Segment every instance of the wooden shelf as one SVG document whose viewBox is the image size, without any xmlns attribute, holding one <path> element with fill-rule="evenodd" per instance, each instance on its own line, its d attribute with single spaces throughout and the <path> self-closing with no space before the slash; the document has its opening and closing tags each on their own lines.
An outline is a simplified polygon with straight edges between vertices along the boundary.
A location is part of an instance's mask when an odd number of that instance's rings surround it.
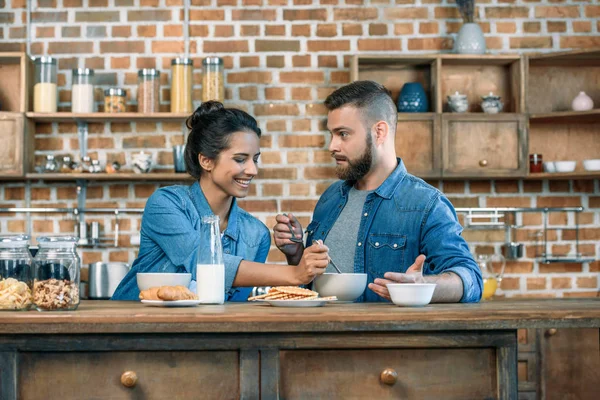
<svg viewBox="0 0 600 400">
<path fill-rule="evenodd" d="M 531 122 L 543 122 L 566 123 L 589 123 L 600 122 L 600 108 L 587 111 L 564 111 L 545 113 L 536 113 L 529 116 Z"/>
<path fill-rule="evenodd" d="M 160 122 L 164 121 L 169 122 L 183 122 L 191 115 L 187 113 L 154 113 L 148 114 L 128 112 L 126 113 L 72 113 L 68 112 L 46 113 L 42 113 L 26 112 L 27 118 L 37 122 L 95 122 L 99 123 L 110 122 L 134 122 L 143 121 Z"/>
<path fill-rule="evenodd" d="M 522 179 L 529 180 L 536 180 L 547 179 L 551 180 L 566 179 L 600 179 L 600 171 L 579 171 L 581 172 L 574 171 L 576 172 L 564 173 L 533 173 Z"/>
<path fill-rule="evenodd" d="M 399 112 L 398 115 L 398 122 L 407 121 L 415 121 L 434 120 L 437 115 L 437 114 L 433 112 L 419 113 Z"/>
<path fill-rule="evenodd" d="M 157 173 L 138 174 L 134 173 L 115 173 L 111 174 L 105 173 L 30 173 L 26 174 L 26 180 L 73 181 L 77 180 L 98 181 L 129 181 L 133 182 L 138 181 L 185 181 L 193 179 L 191 176 L 185 173 L 174 173 L 161 172 Z"/>
</svg>

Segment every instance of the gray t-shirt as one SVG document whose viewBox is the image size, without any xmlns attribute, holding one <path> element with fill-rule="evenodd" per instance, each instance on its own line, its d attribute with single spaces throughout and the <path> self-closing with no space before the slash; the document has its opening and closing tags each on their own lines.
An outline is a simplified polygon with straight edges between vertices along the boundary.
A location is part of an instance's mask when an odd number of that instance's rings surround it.
<svg viewBox="0 0 600 400">
<path fill-rule="evenodd" d="M 354 260 L 357 238 L 362 216 L 364 204 L 368 195 L 371 191 L 361 191 L 352 187 L 348 193 L 348 200 L 325 240 L 324 243 L 329 249 L 329 254 L 331 258 L 342 272 L 347 273 L 354 273 Z M 325 272 L 330 273 L 336 273 L 334 267 L 329 264 Z"/>
</svg>

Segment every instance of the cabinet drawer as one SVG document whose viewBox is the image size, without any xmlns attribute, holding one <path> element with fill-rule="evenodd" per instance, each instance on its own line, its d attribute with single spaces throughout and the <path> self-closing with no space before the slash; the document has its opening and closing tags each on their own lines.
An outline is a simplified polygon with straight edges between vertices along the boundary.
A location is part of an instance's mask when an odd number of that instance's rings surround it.
<svg viewBox="0 0 600 400">
<path fill-rule="evenodd" d="M 239 356 L 237 351 L 199 351 L 195 352 L 92 352 L 70 353 L 51 352 L 47 353 L 19 353 L 18 398 L 23 400 L 38 399 L 136 399 L 205 398 L 236 399 L 240 397 L 239 386 Z M 133 371 L 138 378 L 134 387 L 126 387 L 121 382 L 121 377 L 125 371 Z"/>
<path fill-rule="evenodd" d="M 296 350 L 280 352 L 280 380 L 279 384 L 281 397 L 287 399 L 350 398 L 395 399 L 440 399 L 497 398 L 497 379 L 496 350 L 491 348 L 484 348 L 446 349 L 393 349 L 371 350 Z M 382 371 L 393 372 L 397 374 L 397 382 L 388 381 L 388 384 L 382 382 Z"/>
</svg>

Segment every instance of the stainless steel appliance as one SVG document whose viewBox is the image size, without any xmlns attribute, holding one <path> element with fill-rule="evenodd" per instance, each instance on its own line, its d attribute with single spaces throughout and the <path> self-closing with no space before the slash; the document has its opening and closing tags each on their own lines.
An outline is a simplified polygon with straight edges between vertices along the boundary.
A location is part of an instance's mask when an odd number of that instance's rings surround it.
<svg viewBox="0 0 600 400">
<path fill-rule="evenodd" d="M 89 264 L 89 278 L 88 297 L 91 299 L 109 299 L 113 294 L 119 284 L 128 272 L 130 268 L 129 264 L 118 262 L 105 263 L 99 262 Z"/>
</svg>

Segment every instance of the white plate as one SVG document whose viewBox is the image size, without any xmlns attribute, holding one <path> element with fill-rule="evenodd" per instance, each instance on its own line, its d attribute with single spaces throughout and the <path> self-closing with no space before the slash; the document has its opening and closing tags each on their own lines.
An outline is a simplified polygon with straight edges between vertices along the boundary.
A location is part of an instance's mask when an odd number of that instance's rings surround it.
<svg viewBox="0 0 600 400">
<path fill-rule="evenodd" d="M 200 300 L 178 300 L 174 301 L 152 300 L 141 300 L 142 303 L 150 306 L 165 307 L 184 307 L 195 306 L 200 304 Z"/>
<path fill-rule="evenodd" d="M 314 300 L 264 300 L 268 303 L 273 306 L 280 307 L 320 307 L 326 304 L 329 300 L 322 300 L 316 299 Z"/>
</svg>

